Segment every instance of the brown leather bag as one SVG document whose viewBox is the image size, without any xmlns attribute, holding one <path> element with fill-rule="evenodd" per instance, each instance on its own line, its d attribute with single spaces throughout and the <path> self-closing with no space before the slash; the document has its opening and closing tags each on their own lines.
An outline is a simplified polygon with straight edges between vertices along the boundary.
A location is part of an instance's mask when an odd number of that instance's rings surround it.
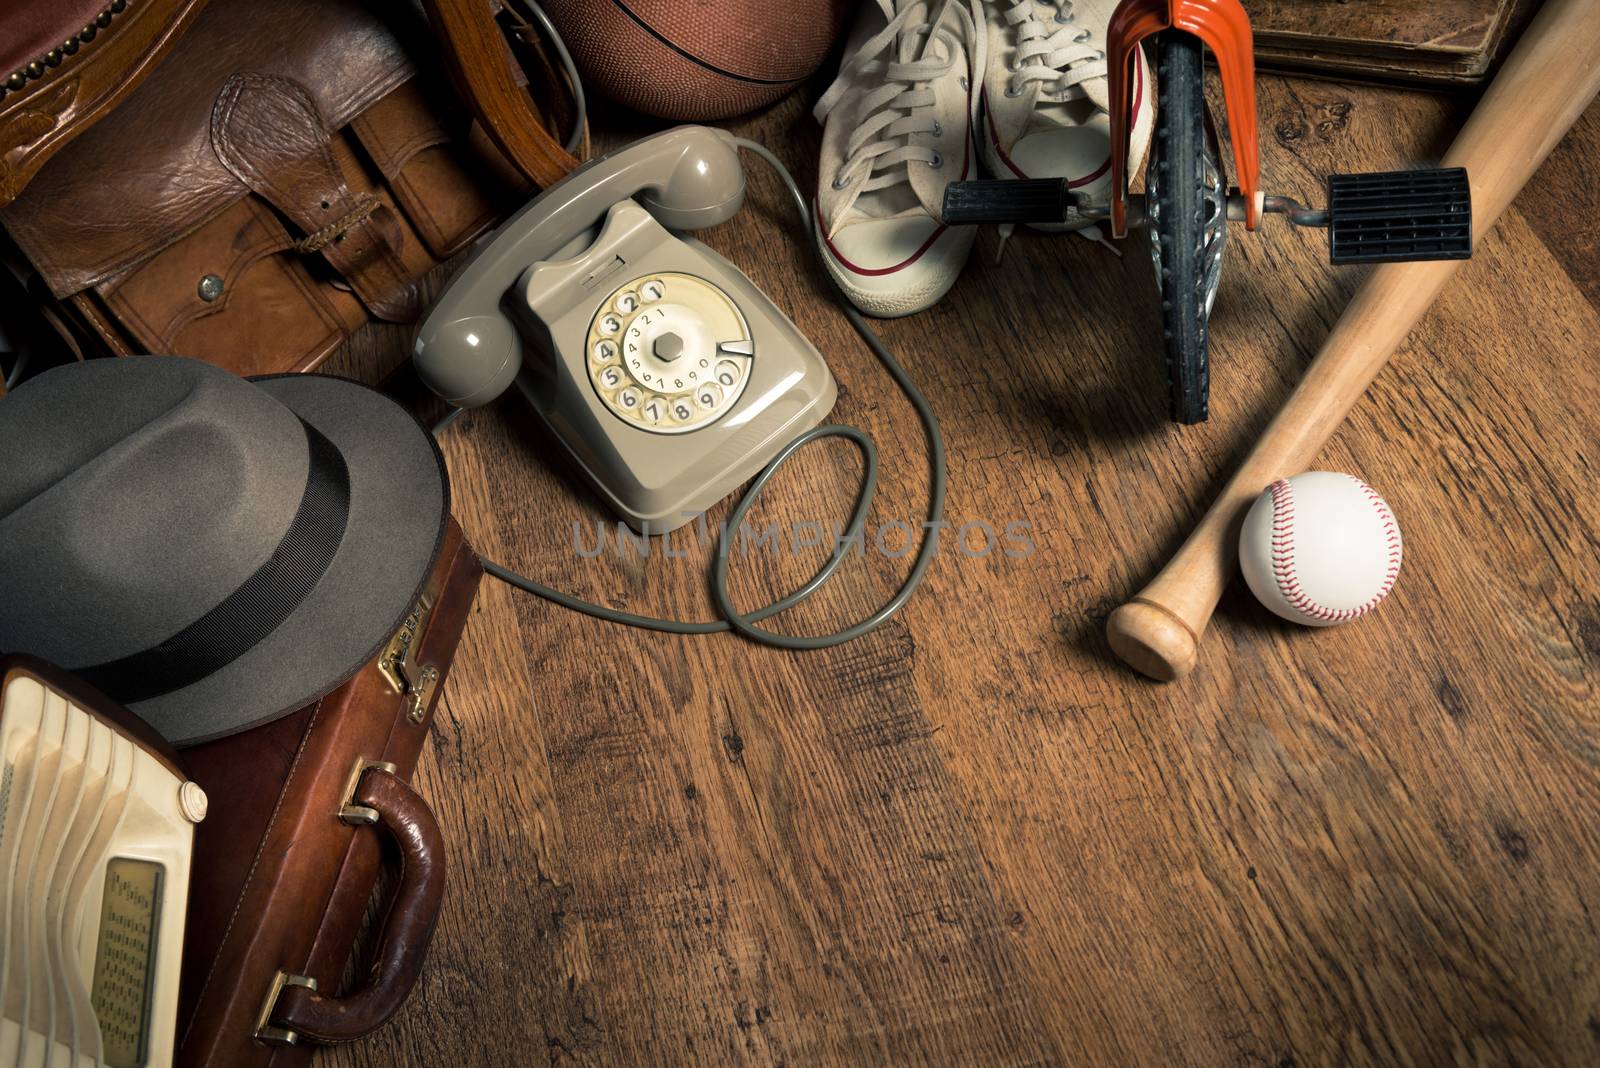
<svg viewBox="0 0 1600 1068">
<path fill-rule="evenodd" d="M 531 149 L 504 86 L 515 89 L 510 52 L 483 0 L 426 0 L 437 19 L 430 27 L 409 4 L 384 5 L 381 18 L 364 0 L 209 0 L 168 53 L 111 112 L 58 149 L 0 215 L 0 219 L 62 310 L 78 354 L 174 353 L 207 359 L 244 375 L 313 368 L 351 332 L 369 319 L 408 322 L 421 311 L 417 279 L 490 227 L 527 196 L 531 179 L 547 183 L 576 164 L 544 135 Z M 440 71 L 437 36 L 497 59 L 484 65 L 452 52 Z M 504 120 L 487 134 L 472 119 L 488 100 Z M 467 104 L 452 90 L 447 74 L 462 88 Z M 517 153 L 509 163 L 497 144 Z"/>
<path fill-rule="evenodd" d="M 314 1044 L 355 1040 L 382 1025 L 401 1007 L 419 973 L 445 890 L 445 857 L 439 830 L 427 803 L 408 785 L 482 574 L 477 558 L 452 520 L 417 610 L 381 655 L 357 676 L 314 705 L 256 729 L 182 751 L 183 768 L 205 789 L 211 804 L 195 840 L 178 1016 L 178 1064 L 189 1066 L 305 1066 Z M 348 991 L 339 988 L 385 859 L 398 874 L 388 912 L 366 964 Z"/>
</svg>

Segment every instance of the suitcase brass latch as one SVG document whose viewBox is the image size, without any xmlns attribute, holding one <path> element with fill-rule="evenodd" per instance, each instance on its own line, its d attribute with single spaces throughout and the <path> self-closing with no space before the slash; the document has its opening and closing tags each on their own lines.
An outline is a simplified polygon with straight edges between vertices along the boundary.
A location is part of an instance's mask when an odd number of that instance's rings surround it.
<svg viewBox="0 0 1600 1068">
<path fill-rule="evenodd" d="M 389 642 L 378 661 L 378 668 L 399 694 L 407 698 L 407 717 L 411 723 L 421 723 L 438 685 L 440 675 L 435 665 L 418 663 L 414 655 L 432 609 L 432 601 L 426 595 L 418 601 Z"/>
</svg>

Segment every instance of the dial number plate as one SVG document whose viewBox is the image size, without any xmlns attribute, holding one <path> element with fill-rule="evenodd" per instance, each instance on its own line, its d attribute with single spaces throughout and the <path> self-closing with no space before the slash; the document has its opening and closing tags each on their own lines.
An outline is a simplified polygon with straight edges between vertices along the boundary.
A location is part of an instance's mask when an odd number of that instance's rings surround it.
<svg viewBox="0 0 1600 1068">
<path fill-rule="evenodd" d="M 606 407 L 625 422 L 651 432 L 669 434 L 689 432 L 715 422 L 735 406 L 749 380 L 755 352 L 748 324 L 734 301 L 717 286 L 691 275 L 668 272 L 636 277 L 606 295 L 593 316 L 586 341 L 586 363 L 591 384 Z"/>
</svg>

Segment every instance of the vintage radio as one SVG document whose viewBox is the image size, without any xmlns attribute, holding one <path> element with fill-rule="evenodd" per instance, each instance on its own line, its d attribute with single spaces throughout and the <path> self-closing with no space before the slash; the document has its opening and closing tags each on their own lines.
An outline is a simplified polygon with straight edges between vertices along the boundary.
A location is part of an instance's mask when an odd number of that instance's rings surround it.
<svg viewBox="0 0 1600 1068">
<path fill-rule="evenodd" d="M 103 1065 L 120 1068 L 170 1064 L 174 1051 L 181 950 L 183 945 L 194 827 L 206 814 L 206 793 L 184 775 L 167 744 L 133 715 L 47 664 L 27 657 L 0 657 L 0 1064 L 57 1068 Z"/>
</svg>

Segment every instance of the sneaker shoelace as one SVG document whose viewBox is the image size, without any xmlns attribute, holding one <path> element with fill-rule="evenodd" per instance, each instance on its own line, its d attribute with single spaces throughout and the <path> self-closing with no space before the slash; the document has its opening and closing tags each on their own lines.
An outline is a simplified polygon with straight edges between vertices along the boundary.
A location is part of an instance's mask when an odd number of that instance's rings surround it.
<svg viewBox="0 0 1600 1068">
<path fill-rule="evenodd" d="M 1039 85 L 1040 96 L 1054 103 L 1086 98 L 1085 82 L 1106 78 L 1108 73 L 1103 42 L 1097 42 L 1093 31 L 1087 27 L 1075 25 L 1074 0 L 986 0 L 991 3 L 1006 4 L 1001 16 L 1015 31 L 1017 46 L 1006 96 L 1021 97 L 1031 85 Z M 1041 12 L 1041 8 L 1055 8 L 1053 17 Z"/>
<path fill-rule="evenodd" d="M 1075 24 L 1074 0 L 984 0 L 987 4 L 1004 5 L 1001 15 L 1014 32 L 1017 46 L 1005 95 L 1012 98 L 1024 96 L 1031 86 L 1038 86 L 1038 102 L 1056 104 L 1089 98 L 1084 83 L 1109 76 L 1103 42 L 1096 41 L 1093 29 Z M 1115 245 L 1108 241 L 1098 225 L 1092 224 L 1075 232 L 1121 256 Z M 1001 262 L 1006 244 L 1015 230 L 1015 224 L 1001 224 L 995 262 Z M 1053 15 L 1040 9 L 1055 8 Z"/>
<path fill-rule="evenodd" d="M 847 199 L 837 210 L 829 232 L 835 231 L 861 194 L 910 182 L 909 163 L 918 162 L 937 167 L 944 161 L 935 149 L 910 142 L 910 135 L 920 133 L 942 134 L 940 123 L 931 110 L 936 98 L 930 82 L 948 73 L 963 49 L 976 53 L 967 76 L 983 71 L 986 52 L 981 0 L 909 1 L 896 13 L 893 0 L 877 0 L 888 24 L 843 61 L 837 78 L 819 100 L 813 114 L 822 123 L 862 76 L 881 77 L 882 84 L 868 92 L 858 106 L 863 118 L 847 140 L 845 160 L 832 184 L 836 190 L 852 189 Z M 977 93 L 969 93 L 967 122 L 974 122 Z M 950 11 L 957 15 L 955 28 L 942 25 Z M 967 43 L 958 39 L 958 32 L 966 34 Z"/>
</svg>

